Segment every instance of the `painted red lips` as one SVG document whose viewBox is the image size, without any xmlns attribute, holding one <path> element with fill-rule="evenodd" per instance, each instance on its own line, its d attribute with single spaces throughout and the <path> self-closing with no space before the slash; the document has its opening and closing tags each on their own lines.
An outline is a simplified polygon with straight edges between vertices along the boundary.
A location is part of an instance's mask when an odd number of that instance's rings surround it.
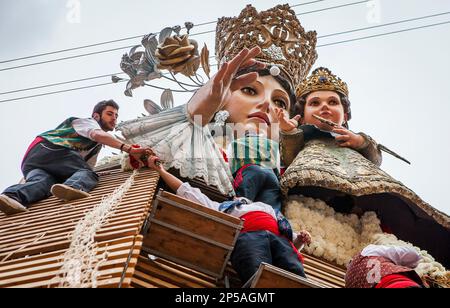
<svg viewBox="0 0 450 308">
<path fill-rule="evenodd" d="M 261 112 L 257 112 L 249 115 L 248 118 L 256 118 L 260 119 L 266 123 L 266 124 L 270 126 L 271 124 L 269 118 L 266 113 Z"/>
</svg>

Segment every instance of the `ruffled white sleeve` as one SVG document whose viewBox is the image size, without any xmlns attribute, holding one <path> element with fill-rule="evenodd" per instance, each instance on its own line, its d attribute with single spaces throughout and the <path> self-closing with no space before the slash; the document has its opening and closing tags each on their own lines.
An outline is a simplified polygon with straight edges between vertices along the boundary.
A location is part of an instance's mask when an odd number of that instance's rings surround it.
<svg viewBox="0 0 450 308">
<path fill-rule="evenodd" d="M 215 142 L 208 127 L 194 124 L 190 118 L 188 113 L 186 104 L 165 111 L 159 114 L 121 123 L 118 128 L 126 139 L 134 143 L 150 147 L 161 159 L 166 169 L 175 168 L 179 170 L 181 177 L 194 179 L 199 178 L 204 180 L 206 184 L 217 187 L 221 193 L 228 195 L 234 195 L 232 183 L 233 179 L 228 164 L 225 162 L 218 146 Z"/>
</svg>

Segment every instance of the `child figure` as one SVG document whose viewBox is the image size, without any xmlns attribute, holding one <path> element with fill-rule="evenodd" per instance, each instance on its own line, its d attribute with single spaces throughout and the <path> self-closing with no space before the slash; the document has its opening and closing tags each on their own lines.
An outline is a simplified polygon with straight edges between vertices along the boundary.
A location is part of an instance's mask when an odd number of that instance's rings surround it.
<svg viewBox="0 0 450 308">
<path fill-rule="evenodd" d="M 385 229 L 406 241 L 410 242 L 424 250 L 431 252 L 438 261 L 448 264 L 450 250 L 442 247 L 449 247 L 450 239 L 448 225 L 448 218 L 441 218 L 441 215 L 406 186 L 379 168 L 382 158 L 379 145 L 370 137 L 362 133 L 356 134 L 348 129 L 348 122 L 351 118 L 351 110 L 348 98 L 349 92 L 347 84 L 326 68 L 318 68 L 300 84 L 296 92 L 298 100 L 291 114 L 302 116 L 290 120 L 280 112 L 280 131 L 281 159 L 288 168 L 280 180 L 282 193 L 286 195 L 301 194 L 305 196 L 323 200 L 339 212 L 346 212 L 355 210 L 374 211 Z M 316 118 L 317 116 L 335 124 L 329 125 Z"/>
<path fill-rule="evenodd" d="M 281 137 L 281 157 L 286 167 L 290 165 L 307 142 L 316 139 L 335 139 L 338 143 L 340 147 L 350 148 L 358 152 L 376 165 L 380 167 L 382 159 L 381 152 L 376 142 L 368 136 L 362 133 L 356 134 L 348 129 L 348 122 L 351 118 L 351 113 L 350 102 L 348 99 L 349 91 L 346 83 L 336 76 L 327 68 L 321 67 L 313 71 L 312 75 L 305 80 L 297 89 L 298 101 L 292 113 L 297 115 L 290 121 L 282 110 L 278 110 L 278 118 L 280 123 Z M 335 123 L 331 125 L 326 123 Z M 298 127 L 300 121 L 301 126 Z"/>
<path fill-rule="evenodd" d="M 305 231 L 295 235 L 293 242 L 281 235 L 274 209 L 268 204 L 261 202 L 252 202 L 244 198 L 236 198 L 232 201 L 228 201 L 221 204 L 217 202 L 212 201 L 197 188 L 193 188 L 188 183 L 184 183 L 174 176 L 166 171 L 161 165 L 156 163 L 159 159 L 155 156 L 151 156 L 148 160 L 148 166 L 159 173 L 161 177 L 170 188 L 179 196 L 198 203 L 215 210 L 221 211 L 244 220 L 244 226 L 238 238 L 231 257 L 231 263 L 243 283 L 247 282 L 256 272 L 262 262 L 274 265 L 298 275 L 305 277 L 304 269 L 302 264 L 303 258 L 297 249 L 303 244 L 309 245 L 311 238 L 309 234 Z"/>
</svg>

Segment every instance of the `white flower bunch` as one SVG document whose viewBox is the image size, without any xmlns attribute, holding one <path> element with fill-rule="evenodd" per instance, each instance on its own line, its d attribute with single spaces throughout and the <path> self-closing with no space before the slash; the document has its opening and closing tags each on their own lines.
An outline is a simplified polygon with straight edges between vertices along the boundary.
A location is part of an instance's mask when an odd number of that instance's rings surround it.
<svg viewBox="0 0 450 308">
<path fill-rule="evenodd" d="M 351 258 L 361 249 L 362 244 L 360 240 L 362 230 L 371 230 L 377 227 L 371 226 L 370 228 L 362 225 L 360 219 L 355 215 L 344 215 L 336 212 L 323 201 L 299 196 L 294 196 L 288 202 L 285 209 L 286 216 L 290 221 L 294 230 L 297 231 L 304 229 L 310 232 L 313 239 L 311 245 L 306 248 L 306 252 L 313 255 L 327 259 L 340 265 L 346 265 Z M 366 213 L 364 217 L 365 221 L 372 222 L 375 214 Z M 382 232 L 379 228 L 379 221 L 374 221 L 378 223 L 378 229 Z"/>
<path fill-rule="evenodd" d="M 383 245 L 409 246 L 415 248 L 423 258 L 416 269 L 420 276 L 428 275 L 433 278 L 443 277 L 447 274 L 445 268 L 426 252 L 408 243 L 398 240 L 395 235 L 383 233 L 380 225 L 381 223 L 375 212 L 367 212 L 360 218 L 355 214 L 345 215 L 340 213 L 336 213 L 333 208 L 327 205 L 324 201 L 300 196 L 290 196 L 285 205 L 285 212 L 286 218 L 290 221 L 294 231 L 307 230 L 312 235 L 312 243 L 304 250 L 309 254 L 326 259 L 331 262 L 335 262 L 340 265 L 347 265 L 352 258 L 364 248 L 370 244 Z"/>
</svg>

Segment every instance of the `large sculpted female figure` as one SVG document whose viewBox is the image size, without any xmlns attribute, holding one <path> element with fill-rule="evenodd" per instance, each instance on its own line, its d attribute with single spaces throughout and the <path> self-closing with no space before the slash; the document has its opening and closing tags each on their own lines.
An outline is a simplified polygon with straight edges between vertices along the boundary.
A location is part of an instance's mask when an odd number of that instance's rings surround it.
<svg viewBox="0 0 450 308">
<path fill-rule="evenodd" d="M 216 57 L 221 66 L 216 75 L 197 91 L 188 103 L 168 110 L 156 115 L 122 123 L 118 128 L 127 139 L 134 143 L 151 147 L 162 161 L 166 169 L 176 168 L 182 177 L 203 179 L 208 185 L 216 186 L 223 194 L 233 195 L 233 176 L 224 157 L 229 142 L 235 134 L 241 135 L 247 131 L 255 131 L 277 142 L 279 134 L 276 108 L 288 115 L 295 102 L 295 88 L 308 73 L 317 56 L 315 49 L 316 39 L 316 32 L 305 32 L 292 10 L 286 5 L 281 5 L 259 14 L 253 6 L 247 6 L 237 18 L 222 18 L 218 20 L 216 38 Z M 219 127 L 217 122 L 226 122 L 226 127 Z M 222 143 L 215 140 L 224 140 L 224 134 L 228 142 Z"/>
</svg>

